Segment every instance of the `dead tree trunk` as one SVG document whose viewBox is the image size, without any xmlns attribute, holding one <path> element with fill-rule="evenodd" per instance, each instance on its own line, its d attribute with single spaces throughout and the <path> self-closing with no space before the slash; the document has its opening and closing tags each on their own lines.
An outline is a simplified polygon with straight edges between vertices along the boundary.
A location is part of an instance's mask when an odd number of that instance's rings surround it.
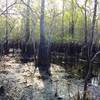
<svg viewBox="0 0 100 100">
<path fill-rule="evenodd" d="M 85 79 L 84 92 L 84 98 L 83 96 L 84 100 L 85 100 L 86 96 L 87 87 L 88 81 L 92 72 L 92 67 L 91 63 L 92 55 L 93 41 L 94 37 L 94 31 L 96 19 L 97 5 L 97 0 L 95 0 L 94 5 L 94 11 L 92 24 L 91 31 L 91 38 L 89 42 L 88 51 L 88 72 Z"/>
<path fill-rule="evenodd" d="M 5 45 L 5 54 L 7 54 L 9 50 L 8 49 L 8 14 L 7 16 L 8 12 L 8 8 L 7 10 L 8 4 L 8 0 L 6 0 L 6 41 L 4 47 Z"/>
</svg>

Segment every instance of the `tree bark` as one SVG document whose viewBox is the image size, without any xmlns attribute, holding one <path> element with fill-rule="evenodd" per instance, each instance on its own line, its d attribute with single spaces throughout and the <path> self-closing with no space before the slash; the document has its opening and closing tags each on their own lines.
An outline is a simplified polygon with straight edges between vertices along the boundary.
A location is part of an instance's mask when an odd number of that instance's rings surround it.
<svg viewBox="0 0 100 100">
<path fill-rule="evenodd" d="M 28 6 L 30 6 L 30 0 L 27 0 L 27 5 L 28 5 L 26 9 L 26 14 L 25 27 L 25 42 L 28 42 L 30 35 L 30 30 L 29 23 L 30 23 L 29 19 L 30 11 Z"/>
<path fill-rule="evenodd" d="M 85 43 L 87 43 L 87 9 L 86 11 L 87 1 L 89 0 L 85 0 Z"/>
<path fill-rule="evenodd" d="M 49 74 L 50 63 L 49 60 L 48 47 L 46 41 L 45 33 L 44 28 L 44 16 L 45 4 L 45 0 L 41 0 L 41 10 L 40 23 L 40 41 L 39 46 L 38 59 L 38 66 L 41 74 L 41 72 L 43 72 L 47 74 Z"/>
<path fill-rule="evenodd" d="M 72 0 L 72 17 L 71 22 L 72 20 L 71 24 L 71 28 L 72 40 L 74 37 L 74 1 Z"/>
<path fill-rule="evenodd" d="M 62 36 L 62 41 L 63 43 L 64 31 L 64 0 L 62 2 L 62 31 L 61 38 Z"/>
<path fill-rule="evenodd" d="M 94 35 L 94 31 L 96 19 L 97 5 L 97 0 L 95 0 L 94 5 L 94 11 L 92 23 L 92 25 L 91 29 L 92 27 L 91 32 L 91 36 L 92 34 L 90 41 L 89 40 L 88 53 L 88 72 L 85 79 L 84 90 L 84 94 L 83 98 L 85 98 L 82 100 L 85 100 L 86 96 L 87 87 L 88 81 L 92 72 L 92 67 L 91 63 L 92 59 L 91 61 L 92 58 L 91 53 L 92 53 L 93 43 Z"/>
<path fill-rule="evenodd" d="M 7 54 L 9 52 L 8 47 L 8 14 L 7 16 L 8 12 L 8 8 L 7 10 L 8 4 L 8 0 L 6 0 L 6 36 L 5 49 L 5 53 Z"/>
</svg>

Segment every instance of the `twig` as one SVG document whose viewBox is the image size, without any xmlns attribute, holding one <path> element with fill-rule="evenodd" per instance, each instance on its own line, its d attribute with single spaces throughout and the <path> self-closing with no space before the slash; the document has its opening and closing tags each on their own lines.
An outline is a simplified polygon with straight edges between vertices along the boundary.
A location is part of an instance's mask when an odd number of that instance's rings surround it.
<svg viewBox="0 0 100 100">
<path fill-rule="evenodd" d="M 7 10 L 8 9 L 17 3 L 17 0 L 16 1 L 5 9 L 0 15 L 0 16 L 4 14 Z"/>
<path fill-rule="evenodd" d="M 96 58 L 99 53 L 100 55 L 100 51 L 99 51 L 92 57 L 91 62 L 93 62 L 95 58 Z"/>
</svg>

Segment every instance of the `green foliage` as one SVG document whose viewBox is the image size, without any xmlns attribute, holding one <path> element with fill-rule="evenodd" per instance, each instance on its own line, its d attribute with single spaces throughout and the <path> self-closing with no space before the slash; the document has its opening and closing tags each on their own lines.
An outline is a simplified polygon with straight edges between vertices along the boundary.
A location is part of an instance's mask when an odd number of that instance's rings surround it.
<svg viewBox="0 0 100 100">
<path fill-rule="evenodd" d="M 72 4 L 72 0 L 64 0 L 65 4 L 64 2 L 64 34 L 63 38 L 61 34 L 62 32 L 62 1 L 60 0 L 55 1 L 53 0 L 48 0 L 47 2 L 46 0 L 45 11 L 45 32 L 47 40 L 49 32 L 52 36 L 52 41 L 57 42 L 75 41 L 79 41 L 84 39 L 84 11 L 84 0 L 82 5 L 80 2 L 79 4 L 80 7 L 77 6 L 77 0 L 73 0 L 73 5 Z M 24 37 L 25 31 L 25 20 L 26 12 L 25 14 L 26 6 L 23 4 L 17 4 L 12 7 L 14 9 L 15 9 L 14 13 L 18 13 L 19 14 L 14 16 L 12 15 L 8 15 L 8 21 L 9 25 L 8 26 L 9 38 L 11 39 L 15 39 Z M 33 2 L 32 2 L 29 9 L 30 9 L 30 13 L 29 18 L 30 22 L 29 24 L 31 34 L 34 30 L 34 35 L 36 40 L 39 40 L 40 34 L 40 1 L 38 0 Z M 6 21 L 5 16 L 0 16 L 0 39 L 4 37 L 5 37 Z M 88 30 L 89 31 L 91 24 L 91 19 L 92 15 L 88 9 L 92 8 L 90 7 L 93 3 L 93 1 L 92 0 L 88 0 L 87 7 L 88 5 L 87 12 Z M 72 36 L 70 32 L 69 33 L 69 29 L 71 25 L 72 16 L 72 12 L 74 13 L 74 20 L 75 30 L 73 39 Z M 100 40 L 98 36 L 97 42 L 100 43 Z M 98 28 L 95 29 L 98 30 L 99 30 L 99 22 L 98 24 Z M 12 26 L 14 26 L 14 28 L 10 32 Z M 72 11 L 72 5 L 74 8 L 74 11 Z M 8 9 L 9 11 L 11 10 L 9 9 Z M 35 22 L 36 25 L 34 25 Z M 83 7 L 83 8 L 80 8 L 81 7 Z M 98 17 L 98 14 L 97 15 Z M 33 22 L 34 20 L 34 23 Z"/>
</svg>

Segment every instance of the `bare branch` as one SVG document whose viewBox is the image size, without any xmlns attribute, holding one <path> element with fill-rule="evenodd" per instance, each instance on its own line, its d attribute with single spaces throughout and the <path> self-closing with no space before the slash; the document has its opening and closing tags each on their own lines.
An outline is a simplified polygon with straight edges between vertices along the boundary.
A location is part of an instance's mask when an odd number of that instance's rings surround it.
<svg viewBox="0 0 100 100">
<path fill-rule="evenodd" d="M 98 55 L 100 54 L 100 51 L 99 51 L 92 57 L 91 62 L 93 62 L 97 56 Z"/>
<path fill-rule="evenodd" d="M 34 16 L 34 13 L 33 9 L 22 0 L 21 0 L 24 5 L 28 7 L 31 11 L 31 12 Z M 39 17 L 39 16 L 38 15 L 38 17 Z"/>
<path fill-rule="evenodd" d="M 0 15 L 0 16 L 4 14 L 7 10 L 8 9 L 17 3 L 17 1 L 15 1 L 15 2 L 6 8 Z"/>
</svg>

